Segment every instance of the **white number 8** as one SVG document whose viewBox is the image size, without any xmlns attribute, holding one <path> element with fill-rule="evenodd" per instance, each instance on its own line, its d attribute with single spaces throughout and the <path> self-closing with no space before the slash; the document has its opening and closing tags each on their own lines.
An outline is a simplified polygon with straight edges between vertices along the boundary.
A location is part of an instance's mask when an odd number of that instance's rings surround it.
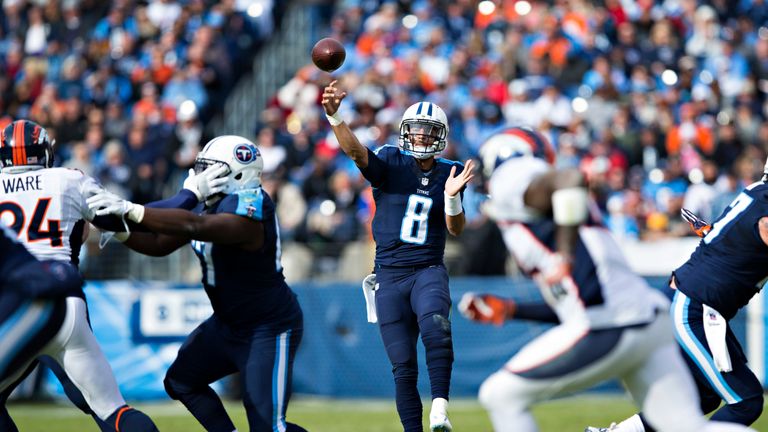
<svg viewBox="0 0 768 432">
<path fill-rule="evenodd" d="M 408 201 L 406 211 L 401 226 L 401 240 L 407 243 L 424 244 L 427 237 L 427 230 L 429 213 L 433 202 L 431 198 L 418 195 L 410 195 Z"/>
</svg>

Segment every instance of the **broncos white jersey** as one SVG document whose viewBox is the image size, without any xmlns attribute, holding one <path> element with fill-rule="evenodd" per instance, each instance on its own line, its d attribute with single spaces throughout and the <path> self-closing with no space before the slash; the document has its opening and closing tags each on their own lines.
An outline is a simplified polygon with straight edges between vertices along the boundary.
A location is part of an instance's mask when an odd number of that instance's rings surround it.
<svg viewBox="0 0 768 432">
<path fill-rule="evenodd" d="M 539 284 L 544 298 L 557 314 L 561 322 L 593 328 L 607 328 L 648 322 L 652 320 L 656 307 L 664 303 L 664 297 L 650 288 L 644 280 L 632 271 L 611 234 L 605 229 L 597 225 L 585 224 L 580 227 L 571 275 L 563 281 L 562 285 L 547 286 L 541 280 Z M 547 272 L 556 259 L 555 224 L 551 217 L 538 214 L 535 210 L 525 206 L 523 196 L 533 179 L 552 168 L 540 158 L 520 157 L 507 160 L 493 172 L 489 185 L 491 214 L 498 223 L 507 247 L 522 270 L 537 279 L 538 274 Z"/>
<path fill-rule="evenodd" d="M 38 259 L 50 259 L 78 263 L 78 256 L 87 222 L 93 217 L 88 208 L 84 191 L 89 187 L 98 187 L 95 180 L 78 170 L 63 168 L 43 168 L 17 173 L 0 172 L 0 220 L 18 234 L 19 240 L 25 244 L 30 252 Z"/>
</svg>

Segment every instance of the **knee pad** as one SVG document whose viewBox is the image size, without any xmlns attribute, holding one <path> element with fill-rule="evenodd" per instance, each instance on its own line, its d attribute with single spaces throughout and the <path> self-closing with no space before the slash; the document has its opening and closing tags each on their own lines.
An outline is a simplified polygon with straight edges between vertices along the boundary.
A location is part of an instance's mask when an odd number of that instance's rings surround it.
<svg viewBox="0 0 768 432">
<path fill-rule="evenodd" d="M 191 389 L 189 386 L 183 383 L 171 376 L 170 369 L 164 378 L 163 382 L 166 393 L 174 400 L 180 400 L 182 395 L 190 393 Z"/>
<path fill-rule="evenodd" d="M 745 425 L 750 425 L 756 421 L 761 415 L 763 410 L 764 402 L 762 394 L 742 400 L 737 403 L 728 405 L 727 408 L 730 414 L 728 421 Z"/>
<path fill-rule="evenodd" d="M 422 341 L 424 345 L 427 358 L 447 358 L 453 361 L 451 323 L 443 314 L 435 313 L 424 317 L 419 323 L 421 333 Z"/>
<path fill-rule="evenodd" d="M 418 378 L 418 364 L 414 361 L 407 362 L 399 363 L 394 363 L 392 369 L 395 381 L 411 381 L 416 382 Z"/>
<path fill-rule="evenodd" d="M 489 411 L 501 408 L 508 411 L 524 411 L 530 403 L 524 392 L 518 391 L 524 388 L 523 384 L 519 378 L 515 375 L 502 370 L 495 373 L 488 377 L 482 384 L 480 388 L 478 398 L 481 404 Z"/>
</svg>

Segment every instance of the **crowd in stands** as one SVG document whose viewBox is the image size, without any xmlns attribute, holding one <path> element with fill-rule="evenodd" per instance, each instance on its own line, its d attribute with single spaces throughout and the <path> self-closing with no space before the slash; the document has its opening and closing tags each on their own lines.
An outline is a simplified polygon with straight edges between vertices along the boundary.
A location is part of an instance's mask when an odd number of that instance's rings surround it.
<svg viewBox="0 0 768 432">
<path fill-rule="evenodd" d="M 475 157 L 484 139 L 505 125 L 527 125 L 541 130 L 557 148 L 557 165 L 578 167 L 586 173 L 607 225 L 619 238 L 643 240 L 691 234 L 678 213 L 683 206 L 709 220 L 718 216 L 742 187 L 760 178 L 768 148 L 768 2 L 757 0 L 609 0 L 598 2 L 582 0 L 527 1 L 521 0 L 342 0 L 315 3 L 330 18 L 330 36 L 342 41 L 347 50 L 346 63 L 333 74 L 322 72 L 309 63 L 275 93 L 254 124 L 253 138 L 265 158 L 264 186 L 277 199 L 283 239 L 307 244 L 320 256 L 338 257 L 347 242 L 368 239 L 373 203 L 366 183 L 335 143 L 318 101 L 324 85 L 334 78 L 349 94 L 342 115 L 367 147 L 396 144 L 399 121 L 406 107 L 421 99 L 439 104 L 450 117 L 449 145 L 443 156 L 461 161 Z M 254 53 L 273 26 L 253 16 L 253 4 L 264 5 L 266 15 L 273 6 L 267 1 L 148 0 L 3 0 L 0 27 L 0 127 L 15 118 L 29 117 L 47 127 L 56 138 L 59 163 L 91 173 L 109 187 L 137 202 L 151 201 L 174 189 L 207 138 L 205 125 L 220 109 L 237 76 L 248 69 Z M 492 252 L 499 241 L 481 210 L 485 192 L 479 175 L 463 199 L 471 231 L 460 239 L 464 247 Z M 480 258 L 462 270 L 471 273 L 493 272 L 487 255 L 463 254 Z"/>
<path fill-rule="evenodd" d="M 709 220 L 717 217 L 743 187 L 760 178 L 768 149 L 768 3 L 760 0 L 725 1 L 663 0 L 593 2 L 581 0 L 529 1 L 516 0 L 466 1 L 415 0 L 410 2 L 341 0 L 333 16 L 331 36 L 343 41 L 347 51 L 346 64 L 332 75 L 349 94 L 342 115 L 369 148 L 396 143 L 400 115 L 413 101 L 430 100 L 448 112 L 450 126 L 449 145 L 443 156 L 461 161 L 475 157 L 485 138 L 506 125 L 526 125 L 542 131 L 557 148 L 557 165 L 577 167 L 585 172 L 607 225 L 620 239 L 641 240 L 693 235 L 679 215 L 683 206 Z M 283 149 L 277 175 L 302 188 L 310 216 L 330 200 L 339 208 L 358 209 L 358 220 L 366 221 L 368 204 L 364 180 L 356 175 L 331 138 L 316 100 L 330 76 L 308 65 L 279 91 L 265 113 L 288 128 L 275 128 L 266 134 Z M 493 236 L 481 211 L 484 191 L 481 178 L 465 194 L 464 206 L 471 226 L 483 231 L 482 242 L 472 233 L 464 235 L 465 259 L 480 255 L 477 265 L 468 264 L 472 273 L 482 273 L 492 253 L 486 253 Z M 345 217 L 318 228 L 308 225 L 305 235 L 324 236 L 343 242 L 351 233 Z M 343 177 L 339 187 L 334 180 L 320 189 L 309 179 Z M 349 206 L 354 193 L 359 204 Z"/>
<path fill-rule="evenodd" d="M 55 139 L 58 164 L 79 169 L 97 178 L 110 189 L 137 202 L 146 202 L 160 198 L 176 173 L 191 167 L 200 145 L 206 141 L 204 125 L 222 106 L 238 77 L 250 68 L 254 53 L 272 30 L 272 1 L 134 0 L 3 0 L 0 25 L 0 127 L 18 118 L 29 118 L 43 125 Z"/>
</svg>

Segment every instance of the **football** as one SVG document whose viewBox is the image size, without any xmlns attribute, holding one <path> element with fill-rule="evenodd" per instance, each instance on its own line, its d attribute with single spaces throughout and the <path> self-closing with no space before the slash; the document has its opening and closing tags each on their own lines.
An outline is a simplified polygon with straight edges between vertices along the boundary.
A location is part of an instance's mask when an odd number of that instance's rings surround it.
<svg viewBox="0 0 768 432">
<path fill-rule="evenodd" d="M 332 72 L 339 68 L 344 62 L 346 55 L 343 45 L 338 41 L 332 38 L 323 38 L 316 43 L 312 49 L 311 55 L 313 63 L 320 69 L 327 72 Z"/>
</svg>

